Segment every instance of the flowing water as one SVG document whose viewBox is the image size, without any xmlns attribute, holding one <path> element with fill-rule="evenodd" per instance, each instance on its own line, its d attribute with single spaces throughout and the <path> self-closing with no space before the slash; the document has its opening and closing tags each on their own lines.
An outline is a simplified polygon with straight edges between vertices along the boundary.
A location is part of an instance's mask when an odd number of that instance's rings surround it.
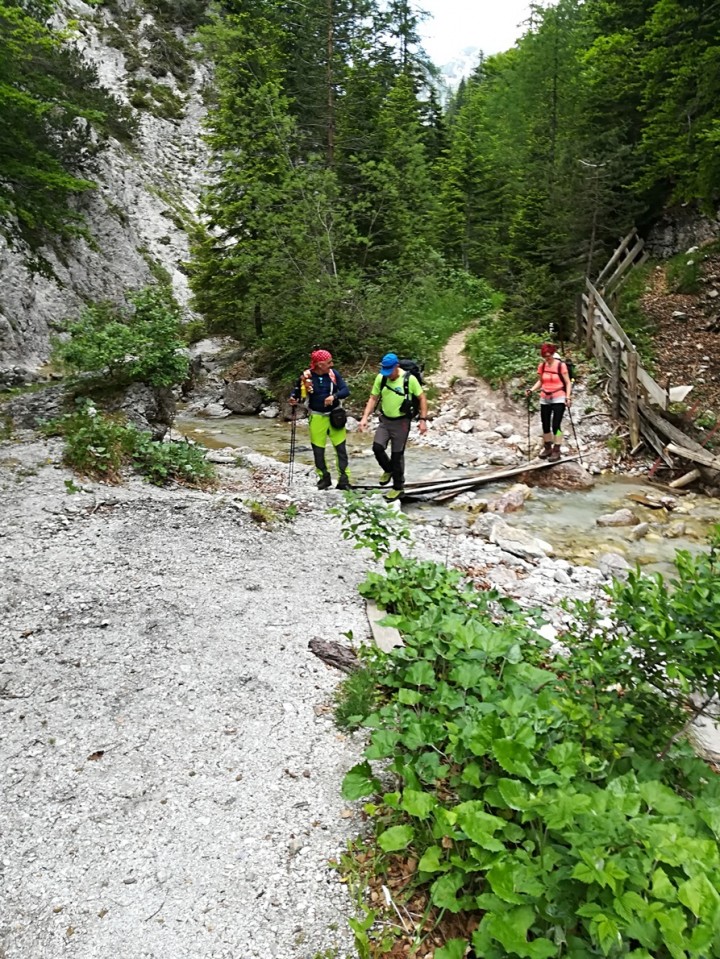
<svg viewBox="0 0 720 959">
<path fill-rule="evenodd" d="M 670 572 L 675 551 L 680 548 L 695 551 L 704 547 L 710 527 L 720 521 L 720 501 L 694 494 L 674 495 L 678 506 L 672 511 L 648 508 L 628 498 L 633 494 L 658 499 L 658 486 L 635 479 L 609 475 L 598 479 L 591 490 L 563 492 L 551 489 L 534 489 L 522 510 L 501 516 L 506 523 L 517 525 L 550 543 L 558 556 L 581 564 L 594 566 L 599 555 L 610 552 L 619 553 L 631 564 L 639 563 L 650 571 Z M 279 419 L 233 416 L 219 421 L 180 414 L 175 427 L 192 439 L 210 448 L 247 447 L 283 462 L 289 459 L 290 424 Z M 430 447 L 414 446 L 411 440 L 406 451 L 406 477 L 409 482 L 462 476 L 466 472 L 452 467 L 451 453 Z M 379 470 L 371 451 L 372 432 L 362 434 L 355 432 L 348 439 L 352 479 L 355 484 L 376 484 Z M 624 507 L 630 507 L 641 522 L 650 523 L 650 530 L 644 538 L 632 540 L 627 527 L 616 528 L 598 527 L 596 518 Z M 306 427 L 299 422 L 296 435 L 296 462 L 311 466 L 313 459 Z M 406 508 L 439 516 L 463 507 L 451 505 L 415 504 Z M 509 481 L 481 487 L 476 498 L 490 499 L 507 489 Z M 332 453 L 328 444 L 328 462 L 332 464 Z"/>
</svg>

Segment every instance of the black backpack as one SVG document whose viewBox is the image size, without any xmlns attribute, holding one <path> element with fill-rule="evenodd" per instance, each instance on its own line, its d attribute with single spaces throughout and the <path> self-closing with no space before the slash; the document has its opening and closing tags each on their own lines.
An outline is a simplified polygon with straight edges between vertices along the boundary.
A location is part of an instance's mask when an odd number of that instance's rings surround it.
<svg viewBox="0 0 720 959">
<path fill-rule="evenodd" d="M 421 362 L 413 359 L 400 359 L 398 363 L 399 367 L 403 370 L 403 387 L 405 396 L 405 400 L 401 406 L 401 412 L 412 420 L 416 419 L 419 415 L 420 409 L 420 401 L 419 397 L 409 393 L 409 377 L 412 375 L 417 379 L 421 386 L 423 385 L 423 367 Z M 381 392 L 387 385 L 388 377 L 383 376 L 381 384 Z M 393 387 L 387 387 L 395 392 L 397 392 Z"/>
</svg>

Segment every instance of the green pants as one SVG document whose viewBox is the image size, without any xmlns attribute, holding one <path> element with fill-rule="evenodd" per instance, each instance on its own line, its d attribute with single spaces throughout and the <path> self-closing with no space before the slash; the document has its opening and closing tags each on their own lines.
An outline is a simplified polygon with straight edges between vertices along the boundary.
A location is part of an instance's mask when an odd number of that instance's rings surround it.
<svg viewBox="0 0 720 959">
<path fill-rule="evenodd" d="M 325 449 L 328 435 L 336 453 L 339 479 L 345 478 L 349 479 L 348 465 L 349 461 L 346 444 L 346 437 L 347 433 L 345 428 L 336 429 L 331 426 L 329 416 L 316 413 L 309 413 L 309 432 L 316 471 L 320 477 L 328 475 L 329 471 L 326 464 L 325 455 Z"/>
</svg>

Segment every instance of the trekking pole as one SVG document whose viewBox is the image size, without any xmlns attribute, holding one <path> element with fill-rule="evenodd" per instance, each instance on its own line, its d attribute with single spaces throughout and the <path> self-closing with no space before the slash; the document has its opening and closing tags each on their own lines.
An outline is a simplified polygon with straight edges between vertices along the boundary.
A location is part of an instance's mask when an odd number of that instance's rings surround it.
<svg viewBox="0 0 720 959">
<path fill-rule="evenodd" d="M 527 458 L 529 462 L 531 459 L 531 440 L 530 436 L 531 426 L 531 395 L 526 395 L 527 411 Z"/>
<path fill-rule="evenodd" d="M 296 417 L 296 406 L 293 406 L 291 416 L 290 447 L 289 452 L 288 475 L 288 488 L 290 488 L 293 479 L 296 444 L 296 426 L 297 422 Z"/>
<path fill-rule="evenodd" d="M 574 422 L 571 411 L 570 406 L 566 406 L 567 410 L 571 424 L 573 434 L 580 464 L 584 466 L 581 453 Z"/>
</svg>

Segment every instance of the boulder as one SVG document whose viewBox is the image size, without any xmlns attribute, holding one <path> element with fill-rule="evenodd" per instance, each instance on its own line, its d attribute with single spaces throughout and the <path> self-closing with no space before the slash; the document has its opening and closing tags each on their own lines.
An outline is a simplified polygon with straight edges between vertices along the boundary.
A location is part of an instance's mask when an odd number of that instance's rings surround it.
<svg viewBox="0 0 720 959">
<path fill-rule="evenodd" d="M 225 390 L 223 401 L 226 407 L 233 412 L 242 415 L 255 415 L 262 409 L 264 398 L 263 391 L 267 389 L 267 380 L 261 378 L 252 380 L 239 380 L 228 383 Z"/>
<path fill-rule="evenodd" d="M 117 412 L 123 414 L 129 423 L 133 424 L 140 430 L 151 433 L 154 440 L 161 440 L 172 426 L 176 411 L 175 399 L 171 390 L 166 388 L 153 387 L 140 383 L 134 383 L 97 404 L 109 412 Z"/>
<path fill-rule="evenodd" d="M 593 487 L 595 482 L 593 478 L 579 463 L 574 462 L 558 463 L 550 469 L 542 470 L 537 470 L 520 475 L 519 481 L 531 487 L 556 489 L 564 491 L 589 489 Z"/>
<path fill-rule="evenodd" d="M 30 392 L 16 396 L 6 402 L 0 402 L 0 415 L 9 417 L 15 428 L 26 429 L 33 429 L 43 422 L 57 417 L 70 410 L 72 406 L 72 399 L 67 395 L 63 386 L 52 386 L 36 392 Z"/>
<path fill-rule="evenodd" d="M 522 559 L 533 559 L 545 557 L 553 554 L 553 547 L 548 543 L 529 534 L 520 528 L 511 526 L 494 514 L 483 514 L 477 517 L 470 530 L 472 534 L 479 536 L 500 547 L 503 551 Z"/>
<path fill-rule="evenodd" d="M 599 555 L 596 561 L 599 570 L 608 578 L 625 578 L 631 567 L 625 558 L 619 554 L 610 552 Z"/>
</svg>

